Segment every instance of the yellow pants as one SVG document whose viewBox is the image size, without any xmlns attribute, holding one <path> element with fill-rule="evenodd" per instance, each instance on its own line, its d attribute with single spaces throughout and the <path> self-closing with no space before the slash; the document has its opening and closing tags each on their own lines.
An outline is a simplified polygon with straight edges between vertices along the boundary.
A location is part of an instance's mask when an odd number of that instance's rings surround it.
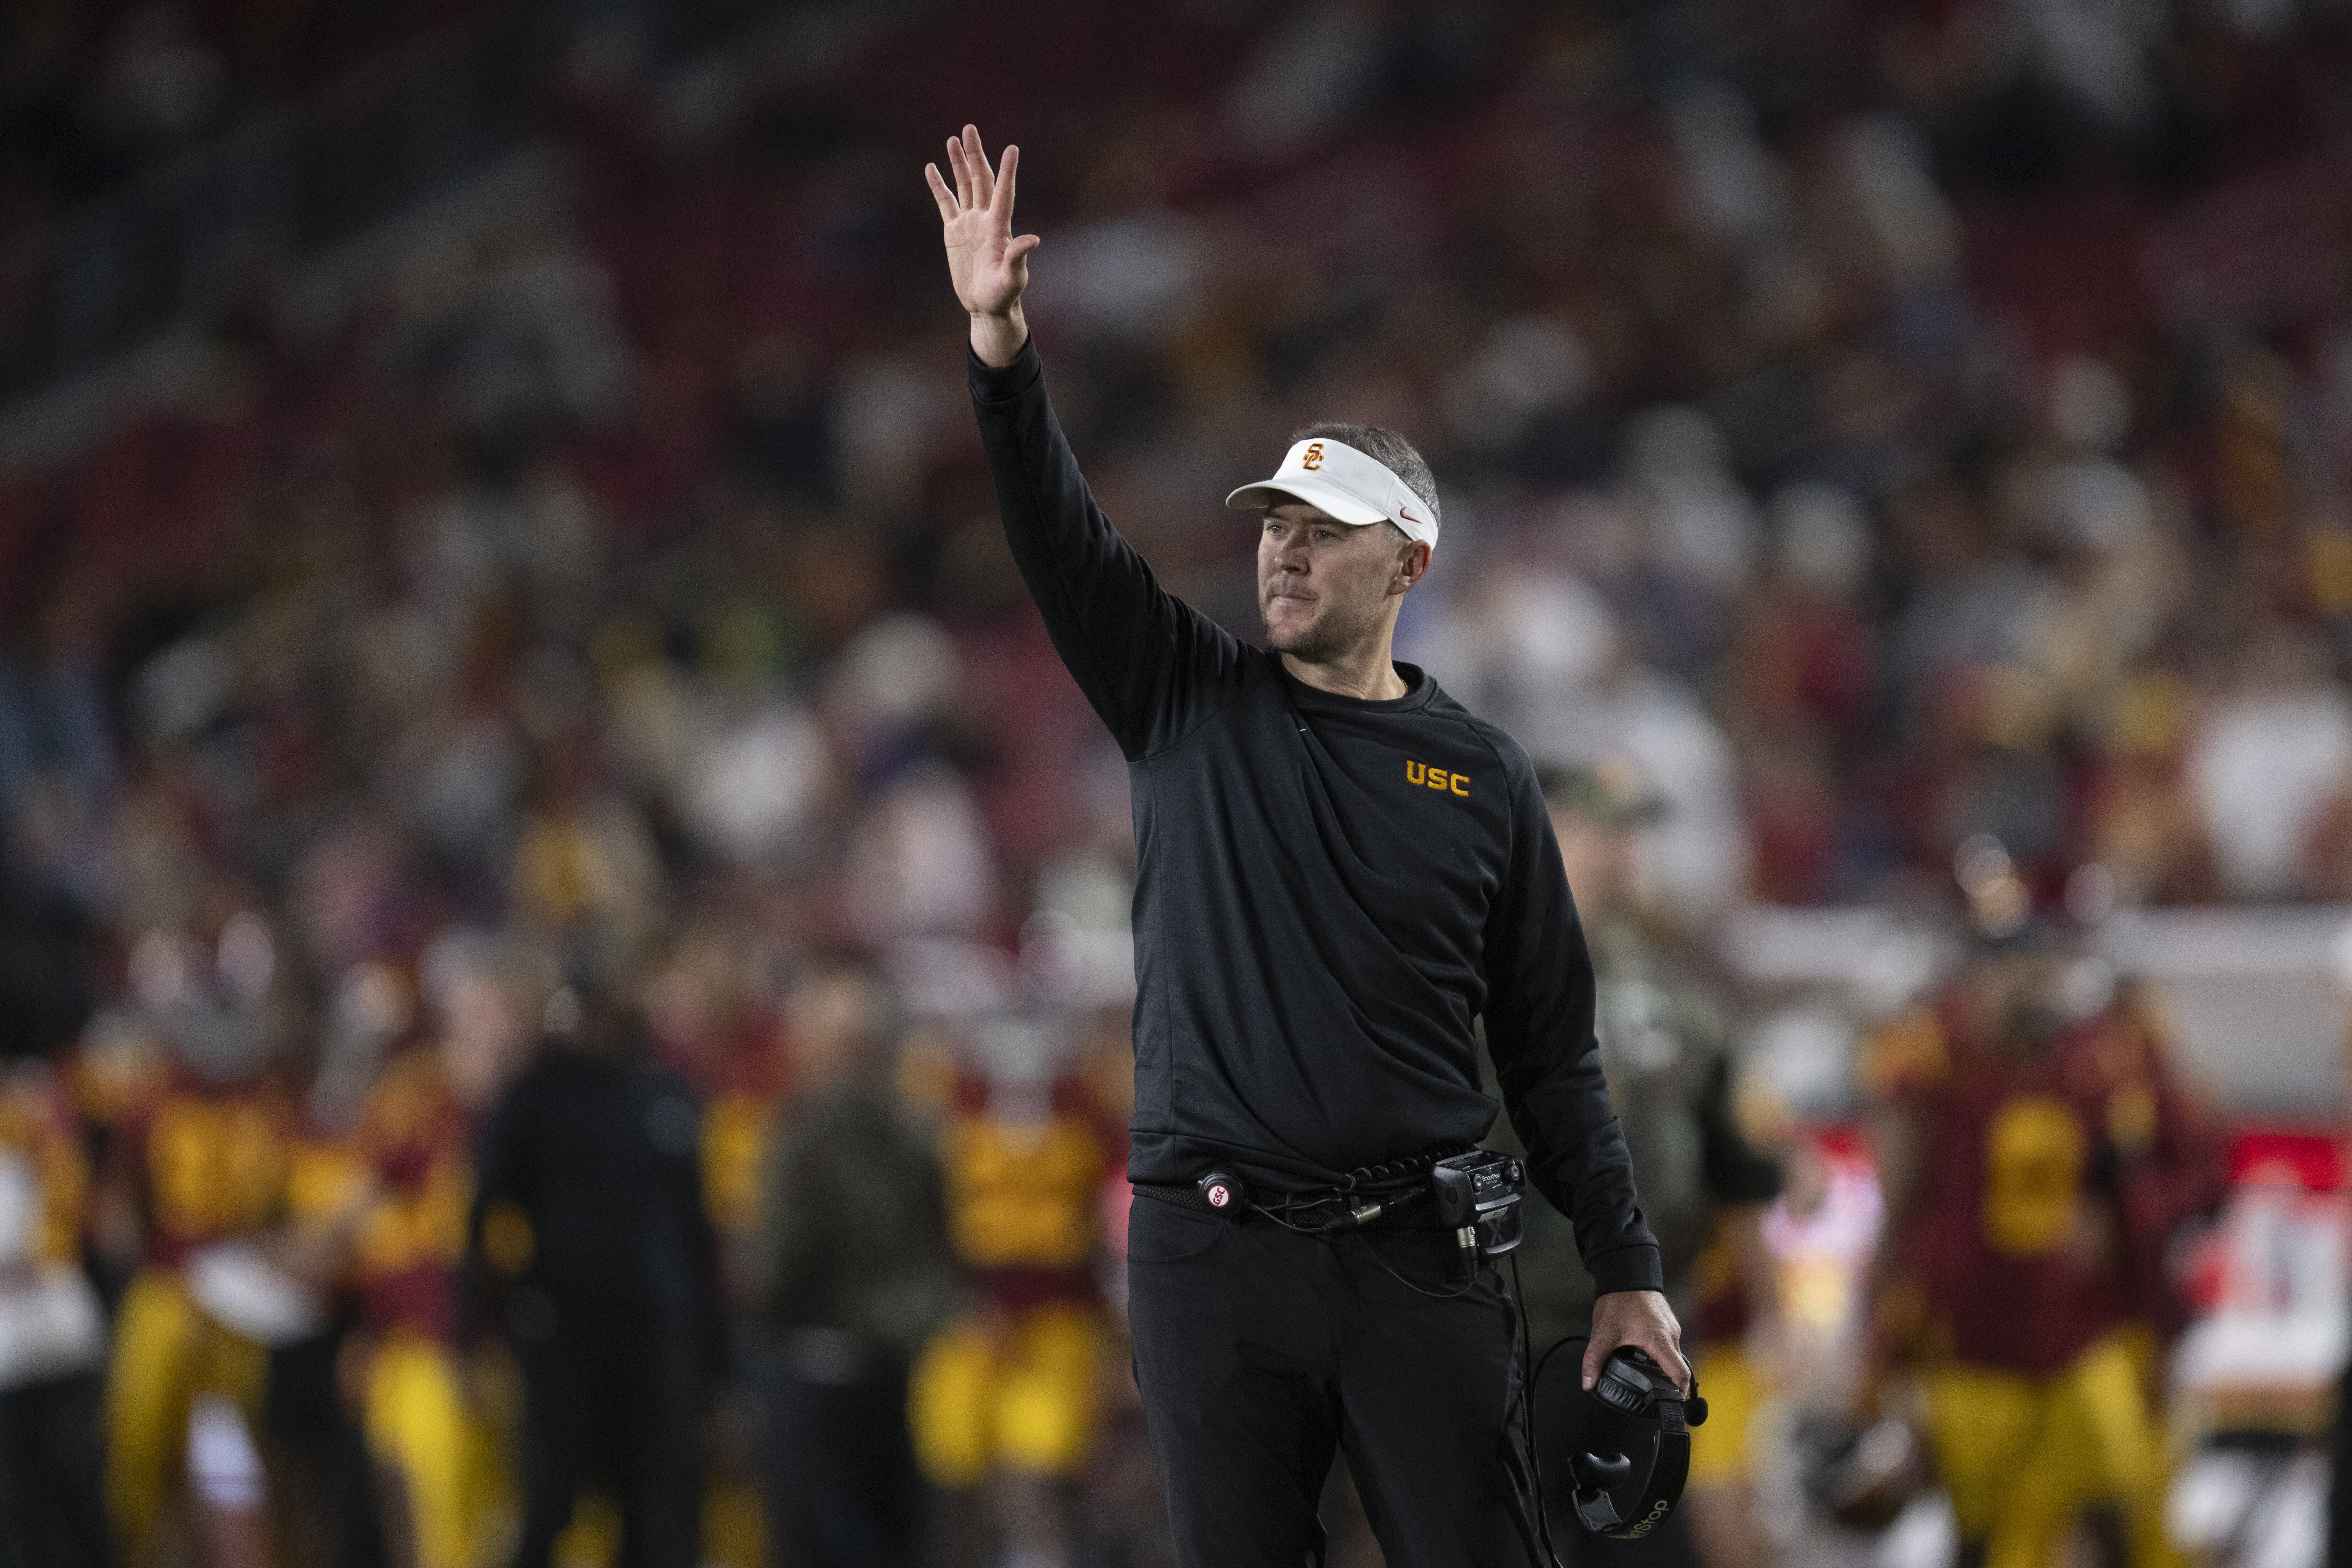
<svg viewBox="0 0 2352 1568">
<path fill-rule="evenodd" d="M 501 1447 L 489 1425 L 467 1401 L 455 1352 L 424 1335 L 396 1330 L 376 1346 L 367 1363 L 364 1428 L 372 1456 L 401 1479 L 417 1568 L 473 1568 L 493 1552 L 503 1552 L 513 1505 Z"/>
<path fill-rule="evenodd" d="M 1711 1347 L 1699 1352 L 1693 1366 L 1699 1392 L 1708 1405 L 1707 1421 L 1690 1429 L 1689 1486 L 1701 1488 L 1747 1480 L 1750 1472 L 1749 1427 L 1768 1390 L 1742 1348 L 1735 1344 L 1724 1347 Z"/>
<path fill-rule="evenodd" d="M 2125 1517 L 2136 1568 L 2164 1568 L 2172 1559 L 2162 1531 L 2163 1446 L 2161 1432 L 2146 1402 L 2137 1365 L 2123 1335 L 2104 1337 L 2054 1377 L 2035 1379 L 1980 1367 L 1951 1365 L 1931 1373 L 1927 1380 L 1930 1433 L 1938 1469 L 1950 1494 L 1961 1539 L 1986 1546 L 1985 1568 L 2056 1568 L 2078 1518 L 2085 1508 L 2114 1507 Z"/>
<path fill-rule="evenodd" d="M 214 1323 L 195 1306 L 176 1273 L 151 1268 L 137 1275 L 124 1294 L 117 1313 L 106 1393 L 109 1504 L 130 1563 L 142 1562 L 165 1499 L 184 1488 L 191 1409 L 200 1394 L 215 1392 L 234 1399 L 257 1432 L 268 1367 L 267 1350 Z"/>
<path fill-rule="evenodd" d="M 915 1452 L 927 1477 L 942 1488 L 970 1487 L 999 1465 L 1023 1473 L 1052 1477 L 1072 1473 L 1085 1458 L 1094 1431 L 1095 1382 L 1102 1331 L 1092 1313 L 1073 1305 L 1042 1307 L 1018 1320 L 1009 1334 L 995 1337 L 970 1321 L 951 1321 L 933 1335 L 912 1371 L 908 1396 Z"/>
</svg>

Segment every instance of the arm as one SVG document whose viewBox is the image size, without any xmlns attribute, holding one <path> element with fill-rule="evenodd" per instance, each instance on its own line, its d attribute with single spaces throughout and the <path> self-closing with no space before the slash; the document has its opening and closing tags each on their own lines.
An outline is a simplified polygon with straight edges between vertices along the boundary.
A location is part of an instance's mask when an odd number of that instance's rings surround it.
<svg viewBox="0 0 2352 1568">
<path fill-rule="evenodd" d="M 1609 1099 L 1594 1032 L 1595 977 L 1548 816 L 1525 757 L 1513 757 L 1512 864 L 1486 933 L 1486 1035 L 1513 1125 L 1529 1152 L 1529 1171 L 1538 1189 L 1573 1223 L 1580 1253 L 1599 1293 L 1583 1371 L 1588 1388 L 1610 1350 L 1636 1343 L 1686 1385 L 1689 1375 L 1679 1349 L 1679 1327 L 1664 1300 L 1660 1251 L 1638 1208 L 1630 1154 Z"/>
<path fill-rule="evenodd" d="M 1012 552 L 1063 660 L 1128 757 L 1137 760 L 1181 735 L 1241 683 L 1249 652 L 1241 643 L 1166 592 L 1097 505 L 1050 406 L 1020 301 L 1035 236 L 1012 237 L 1011 217 L 1018 148 L 1005 148 L 1001 173 L 992 175 L 975 129 L 947 143 L 957 187 L 950 193 L 934 164 L 925 171 L 941 213 L 951 279 L 971 319 L 971 390 Z"/>
<path fill-rule="evenodd" d="M 2143 1315 L 2167 1338 L 2185 1327 L 2189 1311 L 2175 1272 L 2183 1229 L 2213 1217 L 2227 1194 L 2226 1145 L 2219 1121 L 2194 1087 L 2174 1070 L 2163 1026 L 2134 998 L 2134 1022 L 2146 1058 L 2146 1086 L 2153 1103 L 2156 1121 L 2145 1148 L 2121 1160 L 2116 1196 L 2133 1287 Z"/>
</svg>

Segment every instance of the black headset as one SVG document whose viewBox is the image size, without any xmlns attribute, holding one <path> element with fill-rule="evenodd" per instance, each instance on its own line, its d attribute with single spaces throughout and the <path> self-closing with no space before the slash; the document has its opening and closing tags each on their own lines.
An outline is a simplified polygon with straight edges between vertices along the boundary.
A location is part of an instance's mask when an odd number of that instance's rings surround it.
<svg viewBox="0 0 2352 1568">
<path fill-rule="evenodd" d="M 1689 1427 L 1705 1423 L 1707 1408 L 1694 1379 L 1688 1397 L 1645 1352 L 1622 1345 L 1607 1357 L 1591 1391 L 1581 1387 L 1580 1355 L 1564 1358 L 1564 1375 L 1546 1381 L 1544 1374 L 1564 1347 L 1587 1342 L 1575 1337 L 1554 1343 L 1537 1368 L 1531 1396 L 1531 1447 L 1538 1482 L 1546 1514 L 1563 1498 L 1580 1524 L 1593 1533 L 1624 1541 L 1645 1538 L 1673 1511 L 1689 1473 Z"/>
</svg>

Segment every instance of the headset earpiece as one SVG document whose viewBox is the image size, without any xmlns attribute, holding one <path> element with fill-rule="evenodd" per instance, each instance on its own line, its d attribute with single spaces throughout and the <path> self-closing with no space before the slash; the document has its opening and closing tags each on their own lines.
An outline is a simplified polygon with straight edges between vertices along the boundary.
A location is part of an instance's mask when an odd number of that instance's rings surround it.
<svg viewBox="0 0 2352 1568">
<path fill-rule="evenodd" d="M 1633 1460 L 1621 1453 L 1604 1458 L 1590 1452 L 1573 1456 L 1570 1465 L 1580 1494 L 1590 1492 L 1607 1493 L 1622 1483 L 1631 1471 Z"/>
<path fill-rule="evenodd" d="M 1633 1347 L 1619 1347 L 1606 1359 L 1591 1391 L 1581 1388 L 1579 1360 L 1548 1352 L 1536 1374 L 1532 1405 L 1538 1489 L 1591 1532 L 1630 1541 L 1648 1536 L 1675 1508 L 1687 1478 L 1690 1441 L 1686 1426 L 1705 1420 L 1706 1410 L 1695 1386 L 1687 1397 L 1651 1358 Z M 1564 1371 L 1547 1378 L 1552 1360 L 1559 1359 Z"/>
</svg>

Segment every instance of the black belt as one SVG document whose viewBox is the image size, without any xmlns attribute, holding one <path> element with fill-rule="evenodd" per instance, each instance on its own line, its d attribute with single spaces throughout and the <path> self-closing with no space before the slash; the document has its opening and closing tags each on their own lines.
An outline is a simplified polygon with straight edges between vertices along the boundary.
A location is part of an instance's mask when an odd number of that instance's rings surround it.
<svg viewBox="0 0 2352 1568">
<path fill-rule="evenodd" d="M 1359 1222 L 1354 1229 L 1437 1229 L 1426 1214 L 1425 1188 L 1407 1188 L 1385 1192 L 1348 1194 L 1332 1187 L 1298 1192 L 1257 1191 L 1252 1194 L 1252 1205 L 1272 1211 L 1283 1222 L 1297 1229 L 1317 1230 L 1354 1215 L 1368 1205 L 1380 1205 L 1381 1213 Z M 1239 1224 L 1252 1215 L 1239 1205 L 1217 1206 L 1195 1184 L 1134 1183 L 1135 1194 Z"/>
</svg>

